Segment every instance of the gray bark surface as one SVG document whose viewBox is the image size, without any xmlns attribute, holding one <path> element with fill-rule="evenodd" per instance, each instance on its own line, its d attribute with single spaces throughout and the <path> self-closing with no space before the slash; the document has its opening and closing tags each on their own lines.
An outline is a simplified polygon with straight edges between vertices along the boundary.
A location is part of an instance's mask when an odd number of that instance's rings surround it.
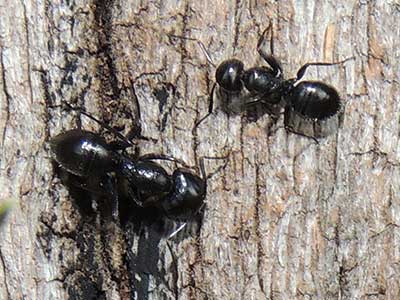
<svg viewBox="0 0 400 300">
<path fill-rule="evenodd" d="M 0 0 L 0 200 L 13 198 L 17 202 L 0 229 L 0 299 L 391 299 L 400 299 L 400 146 L 399 142 L 400 6 L 398 1 L 127 1 L 109 0 L 33 1 Z M 96 123 L 58 107 L 65 101 L 83 108 L 126 135 L 141 127 L 142 134 L 158 141 L 138 141 L 141 153 L 161 153 L 174 156 L 195 167 L 202 156 L 219 157 L 231 151 L 226 166 L 222 160 L 206 160 L 206 171 L 215 174 L 209 179 L 205 210 L 200 228 L 193 226 L 169 240 L 157 230 L 157 223 L 130 221 L 125 225 L 116 224 L 97 210 L 90 213 L 84 212 L 62 181 L 51 159 L 48 144 L 51 137 L 78 126 L 107 135 Z M 267 114 L 251 120 L 243 114 L 228 114 L 219 108 L 192 133 L 193 126 L 207 111 L 215 70 L 196 41 L 201 40 L 215 65 L 231 56 L 243 60 L 246 67 L 265 64 L 256 51 L 257 40 L 270 21 L 274 27 L 274 49 L 287 77 L 292 77 L 303 63 L 314 61 L 338 61 L 351 57 L 355 59 L 338 66 L 310 68 L 304 78 L 322 80 L 336 87 L 344 101 L 343 124 L 337 131 L 319 142 L 285 131 L 282 116 L 276 119 Z M 161 162 L 171 171 L 176 166 Z"/>
</svg>

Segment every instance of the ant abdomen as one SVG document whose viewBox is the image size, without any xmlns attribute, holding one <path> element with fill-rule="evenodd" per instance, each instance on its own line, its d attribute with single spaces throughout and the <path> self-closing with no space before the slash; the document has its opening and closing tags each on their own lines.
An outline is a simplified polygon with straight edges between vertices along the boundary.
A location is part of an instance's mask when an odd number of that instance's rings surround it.
<svg viewBox="0 0 400 300">
<path fill-rule="evenodd" d="M 70 173 L 82 177 L 87 177 L 93 175 L 98 176 L 114 170 L 116 169 L 119 162 L 118 158 L 110 148 L 104 138 L 97 134 L 91 132 L 78 129 L 73 129 L 58 135 L 50 141 L 51 150 L 54 158 L 61 166 L 64 169 Z"/>
<path fill-rule="evenodd" d="M 295 112 L 309 119 L 320 120 L 325 120 L 337 114 L 341 108 L 341 101 L 336 89 L 326 83 L 315 81 L 302 81 L 297 84 L 290 92 L 287 98 L 287 102 Z"/>
</svg>

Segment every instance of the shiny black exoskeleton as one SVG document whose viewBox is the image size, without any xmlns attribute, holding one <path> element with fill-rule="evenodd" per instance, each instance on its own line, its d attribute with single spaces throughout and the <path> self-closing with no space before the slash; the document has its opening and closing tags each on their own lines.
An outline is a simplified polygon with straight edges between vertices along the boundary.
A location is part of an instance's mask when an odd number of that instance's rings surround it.
<svg viewBox="0 0 400 300">
<path fill-rule="evenodd" d="M 241 91 L 243 87 L 242 76 L 244 69 L 244 64 L 239 60 L 235 59 L 231 59 L 225 61 L 220 64 L 216 70 L 215 76 L 216 80 L 219 85 L 225 92 L 235 94 Z"/>
<path fill-rule="evenodd" d="M 51 150 L 55 161 L 64 169 L 70 173 L 81 177 L 96 176 L 102 175 L 117 169 L 120 163 L 119 155 L 111 149 L 110 145 L 101 136 L 91 132 L 77 129 L 74 129 L 58 135 L 50 141 Z"/>
<path fill-rule="evenodd" d="M 150 160 L 134 160 L 118 152 L 119 148 L 116 148 L 106 142 L 100 135 L 87 131 L 76 129 L 58 135 L 51 140 L 50 144 L 54 159 L 63 169 L 70 173 L 83 178 L 92 177 L 100 178 L 112 172 L 117 174 L 121 179 L 125 180 L 133 187 L 129 189 L 131 198 L 140 206 L 146 206 L 148 201 L 152 202 L 161 198 L 170 192 L 172 188 L 172 180 L 166 170 L 156 163 Z M 132 190 L 138 191 L 134 194 Z"/>
<path fill-rule="evenodd" d="M 305 117 L 310 119 L 323 120 L 333 116 L 341 110 L 341 101 L 336 89 L 329 85 L 322 82 L 314 81 L 303 81 L 292 87 L 286 98 L 289 105 L 295 112 Z"/>
<path fill-rule="evenodd" d="M 283 79 L 278 62 L 272 56 L 267 60 L 276 62 L 270 66 L 274 68 L 262 67 L 254 67 L 247 70 L 243 70 L 243 65 L 240 61 L 233 59 L 222 62 L 218 67 L 216 73 L 216 81 L 219 87 L 225 92 L 231 94 L 241 93 L 244 86 L 250 94 L 250 97 L 255 97 L 256 101 L 271 104 L 276 104 L 283 100 L 297 113 L 305 118 L 310 119 L 324 120 L 334 115 L 340 110 L 341 106 L 340 98 L 336 90 L 332 87 L 322 82 L 314 81 L 304 81 L 296 84 L 303 76 L 308 66 L 315 65 L 332 65 L 337 63 L 308 63 L 300 68 L 296 78 L 287 80 Z"/>
<path fill-rule="evenodd" d="M 152 204 L 155 206 L 160 207 L 164 214 L 169 218 L 176 221 L 185 222 L 189 221 L 201 208 L 204 204 L 204 200 L 206 196 L 207 188 L 207 178 L 204 167 L 204 157 L 200 159 L 200 168 L 201 176 L 200 176 L 185 168 L 177 168 L 170 177 L 171 187 L 169 193 L 164 193 L 163 197 L 158 197 Z M 183 162 L 171 157 L 163 155 L 151 155 L 145 155 L 146 159 L 165 160 L 172 161 L 177 163 L 186 165 Z M 140 190 L 143 191 L 143 185 L 140 185 Z M 153 188 L 152 195 L 157 189 Z"/>
<path fill-rule="evenodd" d="M 203 205 L 206 194 L 206 179 L 198 176 L 182 168 L 178 168 L 172 175 L 173 181 L 173 189 L 171 193 L 161 201 L 161 205 L 165 213 L 169 218 L 180 221 L 186 221 L 199 211 Z"/>
<path fill-rule="evenodd" d="M 136 161 L 129 159 L 125 157 L 120 166 L 120 173 L 119 177 L 121 182 L 125 183 L 126 187 L 126 192 L 130 198 L 139 206 L 143 207 L 157 205 L 159 201 L 172 191 L 172 179 L 165 169 L 158 164 L 150 160 Z"/>
<path fill-rule="evenodd" d="M 99 135 L 88 131 L 74 129 L 58 135 L 50 141 L 51 150 L 54 160 L 66 171 L 80 178 L 90 180 L 94 179 L 99 184 L 94 187 L 77 183 L 81 188 L 98 193 L 96 189 L 101 186 L 108 191 L 115 205 L 113 209 L 113 216 L 116 217 L 118 208 L 118 200 L 119 196 L 127 197 L 140 207 L 153 207 L 160 210 L 169 218 L 173 220 L 186 222 L 198 212 L 203 205 L 206 194 L 206 179 L 182 168 L 175 170 L 172 176 L 160 165 L 152 160 L 161 159 L 179 161 L 162 155 L 146 155 L 138 159 L 133 159 L 119 152 L 120 148 L 116 148 Z M 115 187 L 115 179 L 119 188 Z M 119 194 L 122 190 L 123 196 Z M 202 172 L 204 176 L 204 166 Z"/>
<path fill-rule="evenodd" d="M 217 67 L 215 75 L 216 81 L 218 85 L 225 93 L 232 94 L 238 94 L 243 90 L 243 86 L 249 91 L 251 95 L 266 96 L 273 91 L 279 91 L 282 83 L 282 74 L 280 66 L 277 62 L 272 64 L 273 69 L 265 66 L 259 67 L 254 67 L 244 71 L 244 66 L 242 62 L 236 59 L 230 59 L 223 62 Z M 273 100 L 267 99 L 269 100 L 273 102 Z"/>
<path fill-rule="evenodd" d="M 324 121 L 337 114 L 341 109 L 341 100 L 335 88 L 323 82 L 317 81 L 300 81 L 304 75 L 309 66 L 329 66 L 343 63 L 349 59 L 343 61 L 334 63 L 307 63 L 299 69 L 295 78 L 284 80 L 281 65 L 273 55 L 265 53 L 262 49 L 262 45 L 265 32 L 272 31 L 272 24 L 265 30 L 258 43 L 257 50 L 261 57 L 267 62 L 268 66 L 253 67 L 246 70 L 243 63 L 239 60 L 235 59 L 230 59 L 222 62 L 216 69 L 215 75 L 216 83 L 212 89 L 208 114 L 202 118 L 196 123 L 195 128 L 207 117 L 212 113 L 213 107 L 213 97 L 215 86 L 219 86 L 219 90 L 229 98 L 233 95 L 239 95 L 246 90 L 247 92 L 242 98 L 244 108 L 257 103 L 272 105 L 283 103 L 286 111 L 292 112 L 304 119 L 315 121 Z M 285 116 L 290 116 L 288 112 Z M 271 46 L 271 54 L 273 50 Z"/>
</svg>

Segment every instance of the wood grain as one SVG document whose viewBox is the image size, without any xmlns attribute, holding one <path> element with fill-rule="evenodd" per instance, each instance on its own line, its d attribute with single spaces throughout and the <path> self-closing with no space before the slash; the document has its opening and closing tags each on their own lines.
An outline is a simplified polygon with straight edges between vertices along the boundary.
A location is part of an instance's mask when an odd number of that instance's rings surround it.
<svg viewBox="0 0 400 300">
<path fill-rule="evenodd" d="M 0 199 L 19 199 L 0 229 L 0 299 L 361 299 L 400 299 L 400 294 L 400 160 L 399 139 L 400 7 L 397 1 L 120 1 L 116 0 L 96 1 L 21 1 L 1 0 L 0 28 Z M 83 212 L 62 182 L 51 159 L 47 143 L 52 136 L 81 124 L 86 129 L 106 133 L 90 120 L 59 108 L 63 101 L 80 106 L 125 134 L 141 129 L 142 134 L 158 141 L 139 141 L 141 153 L 162 153 L 175 156 L 194 166 L 202 156 L 221 156 L 231 151 L 227 166 L 209 178 L 207 200 L 201 227 L 168 240 L 158 231 L 155 223 L 131 220 L 123 226 L 112 222 L 98 210 L 90 213 Z M 336 133 L 317 142 L 288 132 L 283 128 L 283 117 L 275 119 L 266 113 L 251 121 L 242 114 L 228 114 L 219 108 L 192 133 L 193 125 L 206 113 L 215 70 L 196 40 L 202 42 L 215 65 L 231 56 L 243 60 L 246 67 L 265 64 L 256 52 L 257 39 L 271 21 L 274 27 L 274 49 L 287 77 L 292 77 L 303 63 L 314 61 L 337 61 L 354 56 L 354 60 L 338 66 L 313 68 L 307 71 L 306 78 L 326 81 L 338 89 L 345 104 L 343 124 Z M 213 174 L 224 162 L 219 160 L 206 160 L 206 171 Z"/>
</svg>

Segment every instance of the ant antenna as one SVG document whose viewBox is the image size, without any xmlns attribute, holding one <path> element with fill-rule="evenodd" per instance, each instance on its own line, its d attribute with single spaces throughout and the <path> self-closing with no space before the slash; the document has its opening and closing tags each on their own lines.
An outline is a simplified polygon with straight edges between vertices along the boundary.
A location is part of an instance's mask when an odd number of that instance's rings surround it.
<svg viewBox="0 0 400 300">
<path fill-rule="evenodd" d="M 103 122 L 98 119 L 84 110 L 84 109 L 72 106 L 70 103 L 66 102 L 62 103 L 69 109 L 80 113 L 99 124 L 113 134 L 118 138 L 119 138 L 122 143 L 122 144 L 116 142 L 110 144 L 117 149 L 114 150 L 122 150 L 128 147 L 132 147 L 137 146 L 115 129 Z M 156 142 L 158 140 L 157 139 L 146 137 L 140 134 L 136 134 L 135 133 L 134 138 L 143 140 Z M 59 106 L 53 106 L 53 108 L 63 106 L 61 105 Z"/>
<path fill-rule="evenodd" d="M 212 67 L 216 68 L 216 66 L 207 50 L 207 49 L 204 44 L 204 43 L 197 39 L 189 37 L 182 36 L 171 34 L 168 35 L 173 38 L 177 38 L 186 40 L 195 41 L 198 45 L 202 51 L 207 60 L 207 61 Z M 193 135 L 195 131 L 200 124 L 208 117 L 212 114 L 214 105 L 214 101 L 213 97 L 216 85 L 216 83 L 214 83 L 212 88 L 211 91 L 209 99 L 209 105 L 207 114 L 200 119 L 200 120 L 196 122 L 192 130 Z"/>
<path fill-rule="evenodd" d="M 203 52 L 203 53 L 205 56 L 209 64 L 211 64 L 215 69 L 216 65 L 213 62 L 210 55 L 209 54 L 205 46 L 202 42 L 198 40 L 197 42 L 199 46 Z"/>
<path fill-rule="evenodd" d="M 208 52 L 204 44 L 199 40 L 195 38 L 188 37 L 177 35 L 172 34 L 168 34 L 169 37 L 181 39 L 186 40 L 195 41 L 198 45 L 202 51 L 206 58 L 209 64 L 211 64 L 215 69 L 216 65 L 213 62 L 211 57 Z"/>
<path fill-rule="evenodd" d="M 200 157 L 199 162 L 199 167 L 201 174 L 202 178 L 206 181 L 217 173 L 222 169 L 225 168 L 228 162 L 228 161 L 225 162 L 222 166 L 218 167 L 216 171 L 207 175 L 205 171 L 205 168 L 204 163 L 205 159 L 214 160 L 226 160 L 228 159 L 231 153 L 231 151 L 230 151 L 225 155 L 220 157 L 204 156 Z"/>
<path fill-rule="evenodd" d="M 186 228 L 187 222 L 185 222 L 183 223 L 173 232 L 168 236 L 168 239 L 171 239 L 172 238 L 183 229 L 184 229 L 185 226 Z"/>
</svg>

